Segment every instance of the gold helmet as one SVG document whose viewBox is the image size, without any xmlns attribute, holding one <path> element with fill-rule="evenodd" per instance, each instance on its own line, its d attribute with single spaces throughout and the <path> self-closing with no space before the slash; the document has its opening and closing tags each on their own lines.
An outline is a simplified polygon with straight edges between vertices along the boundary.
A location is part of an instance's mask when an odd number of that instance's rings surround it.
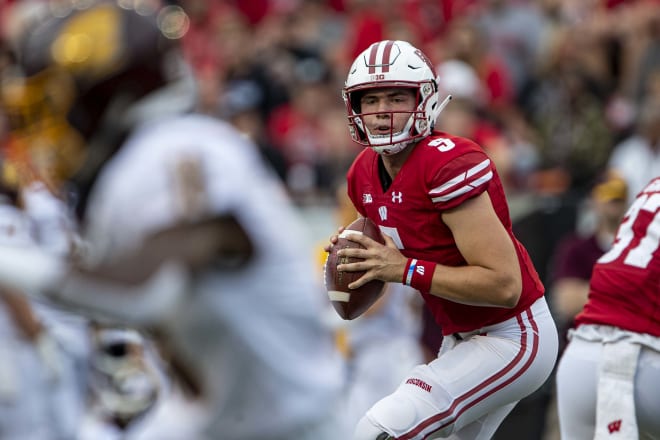
<svg viewBox="0 0 660 440">
<path fill-rule="evenodd" d="M 173 64 L 178 59 L 177 41 L 185 32 L 189 22 L 180 7 L 171 6 L 150 10 L 137 8 L 144 2 L 132 1 L 108 2 L 90 2 L 85 8 L 53 11 L 22 35 L 14 45 L 18 68 L 3 76 L 0 97 L 3 109 L 8 120 L 9 134 L 5 147 L 5 156 L 16 163 L 19 174 L 29 176 L 33 172 L 42 180 L 60 181 L 83 175 L 86 181 L 97 172 L 100 165 L 115 152 L 133 122 L 126 116 L 146 97 L 174 81 L 181 74 Z"/>
</svg>

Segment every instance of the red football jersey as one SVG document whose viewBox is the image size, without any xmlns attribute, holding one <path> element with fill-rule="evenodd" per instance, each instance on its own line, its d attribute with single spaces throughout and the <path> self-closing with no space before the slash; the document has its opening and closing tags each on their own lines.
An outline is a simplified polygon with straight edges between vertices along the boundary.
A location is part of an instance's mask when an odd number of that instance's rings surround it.
<svg viewBox="0 0 660 440">
<path fill-rule="evenodd" d="M 597 261 L 592 274 L 588 301 L 583 310 L 576 318 L 576 325 L 587 324 L 602 324 L 616 326 L 626 330 L 660 336 L 660 177 L 652 180 L 646 188 L 639 193 L 621 222 L 612 248 Z"/>
<path fill-rule="evenodd" d="M 518 305 L 513 309 L 464 305 L 429 294 L 421 293 L 445 335 L 460 332 L 472 331 L 513 317 L 528 307 L 545 292 L 543 286 L 527 252 L 513 235 L 508 206 L 500 179 L 492 163 L 482 148 L 471 140 L 434 131 L 431 136 L 418 143 L 388 189 L 384 192 L 379 176 L 379 155 L 367 147 L 357 156 L 347 175 L 349 195 L 360 214 L 373 220 L 384 232 L 393 238 L 403 255 L 451 266 L 466 265 L 449 228 L 441 220 L 442 211 L 456 207 L 467 200 L 487 191 L 499 218 L 515 244 L 522 274 L 523 290 Z"/>
</svg>

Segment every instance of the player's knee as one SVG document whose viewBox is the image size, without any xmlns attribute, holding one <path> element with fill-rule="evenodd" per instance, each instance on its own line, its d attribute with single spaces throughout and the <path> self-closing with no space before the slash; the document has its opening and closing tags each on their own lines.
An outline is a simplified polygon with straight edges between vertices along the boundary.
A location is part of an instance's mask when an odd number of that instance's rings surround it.
<svg viewBox="0 0 660 440">
<path fill-rule="evenodd" d="M 387 440 L 393 437 L 388 432 L 395 434 L 405 432 L 413 427 L 417 419 L 417 413 L 414 402 L 408 397 L 400 394 L 394 393 L 376 403 L 366 415 L 361 419 L 356 428 L 353 440 Z"/>
<path fill-rule="evenodd" d="M 365 416 L 359 422 L 356 428 L 353 436 L 353 440 L 389 440 L 394 438 L 375 425 Z"/>
</svg>

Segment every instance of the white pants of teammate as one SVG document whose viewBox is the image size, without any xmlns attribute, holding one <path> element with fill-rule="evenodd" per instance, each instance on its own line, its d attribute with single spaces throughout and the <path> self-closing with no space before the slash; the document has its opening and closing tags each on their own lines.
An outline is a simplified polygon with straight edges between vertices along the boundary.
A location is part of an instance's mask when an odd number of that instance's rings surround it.
<svg viewBox="0 0 660 440">
<path fill-rule="evenodd" d="M 383 431 L 398 440 L 417 440 L 442 438 L 483 440 L 490 439 L 498 427 L 519 400 L 533 392 L 542 385 L 549 376 L 556 362 L 558 346 L 558 338 L 555 325 L 544 298 L 540 298 L 529 309 L 510 319 L 472 332 L 444 337 L 438 358 L 428 364 L 415 367 L 395 392 L 376 403 L 359 422 L 353 440 L 375 440 Z"/>
<path fill-rule="evenodd" d="M 660 338 L 645 334 L 637 334 L 606 326 L 582 326 L 572 334 L 571 341 L 562 355 L 556 374 L 559 419 L 562 440 L 591 440 L 595 437 L 598 402 L 598 393 L 608 392 L 599 389 L 599 377 L 604 357 L 604 342 L 609 345 L 623 341 L 627 341 L 640 346 L 637 358 L 631 360 L 637 364 L 632 375 L 630 388 L 634 390 L 630 405 L 634 406 L 634 412 L 640 440 L 660 439 Z M 601 415 L 601 419 L 604 423 L 622 421 L 625 426 L 627 422 L 625 415 L 628 411 L 623 407 L 609 418 Z M 623 426 L 615 426 L 608 438 L 623 438 L 619 429 Z M 619 392 L 614 395 L 614 403 L 618 405 L 625 401 L 626 396 Z M 616 366 L 631 361 L 617 355 L 613 360 Z"/>
</svg>

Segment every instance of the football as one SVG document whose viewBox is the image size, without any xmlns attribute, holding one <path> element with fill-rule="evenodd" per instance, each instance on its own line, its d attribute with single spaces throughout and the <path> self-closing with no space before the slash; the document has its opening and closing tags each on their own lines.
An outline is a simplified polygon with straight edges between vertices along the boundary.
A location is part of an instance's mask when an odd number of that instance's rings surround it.
<svg viewBox="0 0 660 440">
<path fill-rule="evenodd" d="M 345 248 L 364 248 L 359 244 L 346 238 L 347 234 L 354 233 L 363 234 L 385 245 L 384 239 L 377 225 L 370 219 L 361 217 L 349 224 L 340 235 L 337 242 L 327 257 L 324 270 L 325 285 L 331 302 L 340 317 L 346 320 L 353 320 L 362 314 L 381 297 L 386 283 L 379 280 L 373 280 L 356 289 L 349 289 L 348 285 L 361 277 L 365 272 L 341 272 L 337 270 L 337 265 L 355 262 L 360 259 L 336 256 L 338 251 Z"/>
</svg>

